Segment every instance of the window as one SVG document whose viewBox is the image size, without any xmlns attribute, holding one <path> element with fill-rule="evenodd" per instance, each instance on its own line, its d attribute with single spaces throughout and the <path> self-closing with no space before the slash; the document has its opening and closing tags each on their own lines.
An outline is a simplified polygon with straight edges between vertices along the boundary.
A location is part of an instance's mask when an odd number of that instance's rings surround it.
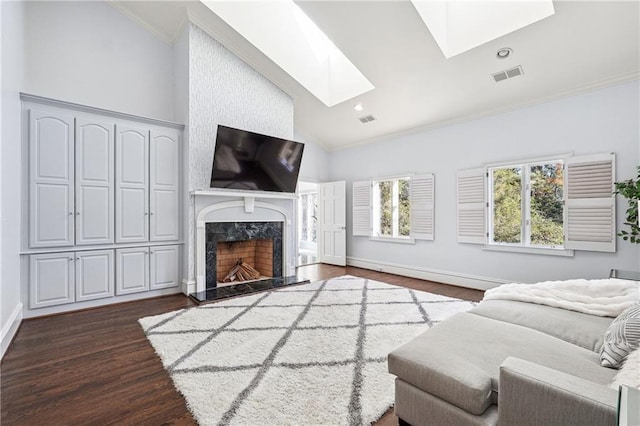
<svg viewBox="0 0 640 426">
<path fill-rule="evenodd" d="M 389 178 L 381 178 L 370 180 L 353 182 L 352 205 L 352 231 L 354 236 L 365 236 L 376 239 L 400 242 L 412 242 L 416 240 L 434 240 L 434 174 L 423 174 Z"/>
<path fill-rule="evenodd" d="M 616 219 L 613 186 L 615 174 L 615 156 L 612 152 L 582 156 L 564 156 L 560 159 L 520 161 L 508 164 L 457 171 L 457 209 L 456 213 L 457 243 L 483 244 L 487 249 L 559 255 L 571 255 L 573 250 L 616 252 Z"/>
<path fill-rule="evenodd" d="M 372 213 L 373 236 L 385 238 L 399 238 L 410 239 L 410 177 L 402 177 L 398 178 L 372 181 Z"/>
<path fill-rule="evenodd" d="M 490 185 L 489 204 L 490 235 L 489 244 L 495 244 L 547 248 L 564 248 L 564 203 L 563 199 L 564 179 L 563 160 L 553 160 L 543 162 L 529 163 L 489 168 L 488 172 Z"/>
</svg>

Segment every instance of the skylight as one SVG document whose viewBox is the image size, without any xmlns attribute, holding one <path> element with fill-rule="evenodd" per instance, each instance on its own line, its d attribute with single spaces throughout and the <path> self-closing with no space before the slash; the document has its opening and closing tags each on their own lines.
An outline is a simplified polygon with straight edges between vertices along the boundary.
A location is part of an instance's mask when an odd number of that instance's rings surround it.
<svg viewBox="0 0 640 426">
<path fill-rule="evenodd" d="M 554 8 L 551 0 L 496 0 L 492 1 L 476 0 L 453 0 L 445 1 L 423 0 L 411 0 L 418 12 L 447 59 L 464 52 L 550 16 L 554 14 Z"/>
<path fill-rule="evenodd" d="M 291 0 L 263 1 L 201 1 L 205 5 L 326 105 L 330 107 L 374 89 L 374 87 L 367 79 L 300 8 Z"/>
</svg>

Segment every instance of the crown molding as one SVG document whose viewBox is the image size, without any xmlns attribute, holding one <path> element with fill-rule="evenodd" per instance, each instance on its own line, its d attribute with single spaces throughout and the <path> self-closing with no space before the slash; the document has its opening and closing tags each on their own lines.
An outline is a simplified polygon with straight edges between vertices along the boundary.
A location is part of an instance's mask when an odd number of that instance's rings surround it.
<svg viewBox="0 0 640 426">
<path fill-rule="evenodd" d="M 124 15 L 132 21 L 136 23 L 151 33 L 169 46 L 173 46 L 174 43 L 177 38 L 175 33 L 173 37 L 169 37 L 165 34 L 160 31 L 154 26 L 122 6 L 122 5 L 118 3 L 113 0 L 106 0 L 106 3 Z M 184 25 L 183 23 L 180 27 L 181 30 Z M 178 30 L 177 35 L 179 36 L 180 32 Z"/>
</svg>

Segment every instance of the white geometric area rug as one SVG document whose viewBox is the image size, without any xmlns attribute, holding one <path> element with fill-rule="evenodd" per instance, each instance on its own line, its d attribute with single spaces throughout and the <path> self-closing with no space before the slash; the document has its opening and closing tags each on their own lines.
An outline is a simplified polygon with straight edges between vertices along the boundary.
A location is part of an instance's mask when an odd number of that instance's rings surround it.
<svg viewBox="0 0 640 426">
<path fill-rule="evenodd" d="M 394 377 L 387 372 L 387 354 L 451 315 L 472 308 L 474 303 L 351 276 L 343 277 L 251 295 L 140 319 L 140 323 L 194 417 L 201 425 L 365 425 L 379 419 L 394 403 Z"/>
</svg>

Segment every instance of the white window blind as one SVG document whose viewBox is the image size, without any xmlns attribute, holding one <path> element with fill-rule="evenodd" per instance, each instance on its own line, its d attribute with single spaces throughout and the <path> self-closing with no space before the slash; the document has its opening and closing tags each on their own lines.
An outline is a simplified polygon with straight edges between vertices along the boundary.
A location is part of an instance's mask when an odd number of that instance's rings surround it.
<svg viewBox="0 0 640 426">
<path fill-rule="evenodd" d="M 566 162 L 566 183 L 565 210 L 566 214 L 565 227 L 565 248 L 570 249 L 594 251 L 615 252 L 616 248 L 615 205 L 615 199 L 613 195 L 613 185 L 615 178 L 615 157 L 613 153 L 569 158 Z"/>
<path fill-rule="evenodd" d="M 359 181 L 353 182 L 353 191 L 352 195 L 353 205 L 352 214 L 353 222 L 352 231 L 354 236 L 370 236 L 371 232 L 371 209 L 370 205 L 371 195 L 371 184 L 369 180 L 365 181 Z"/>
<path fill-rule="evenodd" d="M 484 244 L 486 240 L 486 168 L 479 168 L 477 169 L 465 170 L 457 172 L 457 241 L 463 243 L 469 243 Z"/>
<path fill-rule="evenodd" d="M 416 175 L 411 177 L 410 184 L 411 216 L 411 237 L 415 239 L 430 240 L 434 239 L 434 174 L 425 174 L 423 175 Z"/>
</svg>

